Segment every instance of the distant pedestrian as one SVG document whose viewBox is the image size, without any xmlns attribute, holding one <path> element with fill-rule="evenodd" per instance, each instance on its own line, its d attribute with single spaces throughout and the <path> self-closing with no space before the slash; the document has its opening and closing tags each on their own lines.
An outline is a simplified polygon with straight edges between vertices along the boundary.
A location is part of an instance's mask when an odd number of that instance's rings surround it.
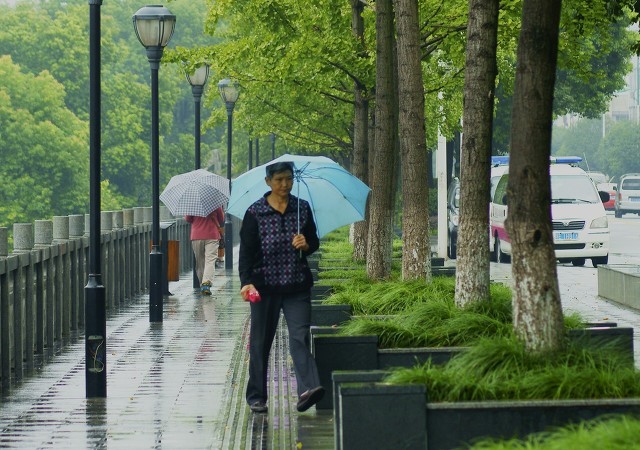
<svg viewBox="0 0 640 450">
<path fill-rule="evenodd" d="M 224 268 L 225 246 L 225 238 L 224 234 L 225 230 L 224 225 L 223 223 L 220 229 L 221 237 L 219 241 L 219 245 L 217 253 L 217 257 L 216 265 L 215 263 L 216 268 Z M 224 215 L 224 211 L 223 209 L 223 213 Z"/>
<path fill-rule="evenodd" d="M 312 211 L 308 203 L 290 194 L 293 183 L 293 164 L 289 162 L 279 162 L 266 167 L 266 184 L 272 189 L 250 207 L 244 216 L 240 232 L 239 271 L 241 283 L 241 295 L 246 301 L 251 300 L 250 307 L 251 312 L 249 377 L 246 393 L 246 400 L 253 412 L 266 412 L 268 395 L 267 388 L 267 372 L 269 355 L 282 310 L 289 332 L 289 350 L 293 361 L 299 398 L 297 405 L 298 411 L 305 411 L 322 399 L 325 390 L 320 384 L 316 363 L 309 349 L 312 275 L 306 258 L 319 248 L 319 241 Z"/>
<path fill-rule="evenodd" d="M 191 224 L 191 230 L 190 237 L 196 261 L 196 272 L 200 285 L 201 293 L 205 295 L 211 295 L 211 288 L 215 270 L 215 266 L 218 255 L 219 240 L 221 239 L 221 228 L 224 221 L 224 214 L 222 208 L 218 208 L 205 217 L 186 215 L 185 220 Z"/>
</svg>

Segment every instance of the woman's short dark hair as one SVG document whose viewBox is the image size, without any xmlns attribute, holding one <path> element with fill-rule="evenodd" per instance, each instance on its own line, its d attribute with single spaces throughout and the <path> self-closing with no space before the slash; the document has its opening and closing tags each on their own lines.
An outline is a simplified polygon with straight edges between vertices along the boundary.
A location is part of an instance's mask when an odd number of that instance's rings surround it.
<svg viewBox="0 0 640 450">
<path fill-rule="evenodd" d="M 271 179 L 275 174 L 287 171 L 290 171 L 293 175 L 294 171 L 294 166 L 292 162 L 277 162 L 266 166 L 266 176 Z"/>
</svg>

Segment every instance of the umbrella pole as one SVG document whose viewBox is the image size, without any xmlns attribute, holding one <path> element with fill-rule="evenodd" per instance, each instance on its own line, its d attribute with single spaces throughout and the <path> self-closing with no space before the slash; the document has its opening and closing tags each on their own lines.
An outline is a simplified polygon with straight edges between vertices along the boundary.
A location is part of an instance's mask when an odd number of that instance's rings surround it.
<svg viewBox="0 0 640 450">
<path fill-rule="evenodd" d="M 300 188 L 300 180 L 298 180 L 297 205 L 297 234 L 300 234 L 300 192 L 299 194 Z M 300 249 L 300 253 L 299 254 L 300 258 L 302 258 L 302 249 Z"/>
</svg>

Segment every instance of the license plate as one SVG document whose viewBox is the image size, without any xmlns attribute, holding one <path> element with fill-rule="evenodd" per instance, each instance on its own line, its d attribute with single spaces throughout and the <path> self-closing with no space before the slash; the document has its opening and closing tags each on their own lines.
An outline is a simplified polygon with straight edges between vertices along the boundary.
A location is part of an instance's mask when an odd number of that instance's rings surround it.
<svg viewBox="0 0 640 450">
<path fill-rule="evenodd" d="M 558 232 L 554 233 L 554 240 L 559 241 L 577 240 L 578 238 L 578 233 L 576 232 Z"/>
<path fill-rule="evenodd" d="M 640 197 L 631 197 L 628 199 L 632 202 L 640 202 Z"/>
</svg>

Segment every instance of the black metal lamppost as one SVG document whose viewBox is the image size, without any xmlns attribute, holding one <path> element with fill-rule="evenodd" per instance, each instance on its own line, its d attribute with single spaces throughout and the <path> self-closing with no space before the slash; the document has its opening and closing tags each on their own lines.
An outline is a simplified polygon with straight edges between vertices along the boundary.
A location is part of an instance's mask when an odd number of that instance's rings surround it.
<svg viewBox="0 0 640 450">
<path fill-rule="evenodd" d="M 186 78 L 191 87 L 195 105 L 195 126 L 194 130 L 195 142 L 195 170 L 200 169 L 201 165 L 201 148 L 200 111 L 201 99 L 209 74 L 209 67 L 207 64 L 203 64 L 196 69 L 193 74 L 186 73 Z"/>
<path fill-rule="evenodd" d="M 225 104 L 227 112 L 228 133 L 227 134 L 227 176 L 229 183 L 229 189 L 231 192 L 232 142 L 232 116 L 235 104 L 239 96 L 239 84 L 235 81 L 228 79 L 223 79 L 218 84 L 218 89 L 221 97 Z M 231 218 L 229 214 L 225 212 L 225 269 L 230 271 L 233 267 L 233 234 Z"/>
<path fill-rule="evenodd" d="M 86 398 L 106 397 L 107 393 L 106 384 L 106 322 L 105 289 L 101 279 L 100 238 L 100 205 L 101 201 L 100 182 L 101 150 L 101 93 L 100 82 L 101 53 L 100 38 L 101 32 L 100 9 L 103 0 L 89 0 L 90 77 L 89 82 L 90 103 L 89 107 L 90 149 L 90 218 L 89 272 L 87 285 L 85 287 L 85 386 Z"/>
<path fill-rule="evenodd" d="M 133 16 L 134 29 L 139 40 L 146 50 L 151 69 L 151 94 L 152 98 L 151 107 L 152 116 L 151 125 L 151 154 L 152 176 L 152 246 L 150 256 L 150 277 L 149 290 L 150 294 L 149 315 L 150 322 L 162 322 L 163 316 L 163 292 L 162 279 L 163 257 L 160 247 L 159 194 L 159 113 L 158 90 L 158 72 L 164 48 L 172 37 L 175 28 L 176 18 L 169 10 L 161 5 L 151 5 L 140 8 Z"/>
<path fill-rule="evenodd" d="M 195 147 L 195 170 L 201 169 L 201 99 L 209 74 L 209 67 L 207 64 L 203 64 L 196 69 L 193 74 L 185 73 L 187 81 L 188 81 L 191 87 L 194 100 L 195 110 L 195 125 L 194 129 Z M 193 261 L 193 287 L 196 288 L 200 287 L 196 269 L 196 260 L 194 254 Z"/>
</svg>

